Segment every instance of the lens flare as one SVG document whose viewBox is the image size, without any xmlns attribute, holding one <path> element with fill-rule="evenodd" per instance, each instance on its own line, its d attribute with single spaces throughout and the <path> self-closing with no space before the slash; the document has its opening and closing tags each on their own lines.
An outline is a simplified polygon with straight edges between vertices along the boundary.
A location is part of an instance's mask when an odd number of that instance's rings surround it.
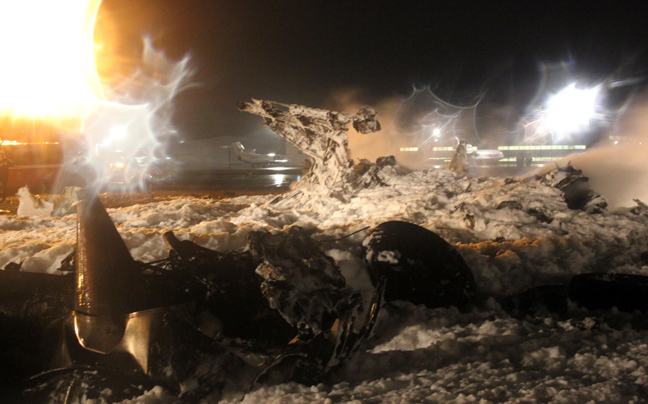
<svg viewBox="0 0 648 404">
<path fill-rule="evenodd" d="M 580 132 L 590 130 L 592 122 L 597 116 L 601 100 L 601 85 L 589 88 L 578 88 L 573 83 L 548 99 L 545 113 L 546 121 L 550 128 L 557 133 L 562 134 L 571 134 Z"/>
<path fill-rule="evenodd" d="M 16 119 L 24 118 L 45 120 L 51 123 L 80 125 L 96 99 L 101 97 L 101 88 L 97 74 L 94 57 L 93 33 L 100 0 L 21 0 L 0 2 L 0 48 L 3 53 L 3 61 L 0 65 L 0 115 L 9 116 Z"/>
</svg>

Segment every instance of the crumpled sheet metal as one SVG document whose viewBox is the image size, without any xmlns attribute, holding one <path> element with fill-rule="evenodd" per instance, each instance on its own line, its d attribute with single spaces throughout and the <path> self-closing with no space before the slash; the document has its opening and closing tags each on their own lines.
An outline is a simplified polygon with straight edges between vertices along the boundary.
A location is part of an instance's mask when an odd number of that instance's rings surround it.
<svg viewBox="0 0 648 404">
<path fill-rule="evenodd" d="M 312 159 L 313 163 L 310 172 L 303 177 L 298 186 L 303 193 L 311 193 L 323 195 L 329 194 L 344 201 L 353 190 L 349 183 L 348 178 L 352 170 L 353 162 L 349 157 L 347 129 L 350 123 L 359 133 L 368 134 L 380 130 L 380 124 L 376 118 L 376 112 L 372 107 L 363 106 L 356 115 L 296 105 L 281 104 L 276 102 L 252 99 L 252 102 L 242 102 L 238 104 L 239 110 L 261 116 L 268 128 L 292 144 Z"/>
</svg>

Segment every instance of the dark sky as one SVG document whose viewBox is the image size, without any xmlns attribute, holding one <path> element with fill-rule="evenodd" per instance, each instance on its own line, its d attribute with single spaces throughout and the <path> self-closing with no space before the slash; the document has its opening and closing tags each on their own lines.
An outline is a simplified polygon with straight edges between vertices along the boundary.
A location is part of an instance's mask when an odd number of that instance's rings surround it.
<svg viewBox="0 0 648 404">
<path fill-rule="evenodd" d="M 257 98 L 326 108 L 334 91 L 361 88 L 365 103 L 372 103 L 386 97 L 407 96 L 414 86 L 429 86 L 446 99 L 458 103 L 472 103 L 481 93 L 494 104 L 512 104 L 521 109 L 529 102 L 538 84 L 540 63 L 567 63 L 576 77 L 594 82 L 609 77 L 645 77 L 648 73 L 648 2 L 631 2 L 517 1 L 393 1 L 245 0 L 103 0 L 100 18 L 110 30 L 112 47 L 124 67 L 137 60 L 142 35 L 151 37 L 155 46 L 177 60 L 188 53 L 196 70 L 195 79 L 200 85 L 178 96 L 174 121 L 185 139 L 226 135 L 248 135 L 261 128 L 261 119 L 236 111 L 235 102 Z"/>
</svg>

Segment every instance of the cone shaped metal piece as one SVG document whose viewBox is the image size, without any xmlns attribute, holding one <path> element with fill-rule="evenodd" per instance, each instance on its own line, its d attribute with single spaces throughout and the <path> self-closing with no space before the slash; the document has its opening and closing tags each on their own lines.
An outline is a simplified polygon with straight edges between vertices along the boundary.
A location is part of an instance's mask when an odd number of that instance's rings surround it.
<svg viewBox="0 0 648 404">
<path fill-rule="evenodd" d="M 84 190 L 79 192 L 80 203 L 78 209 L 76 267 L 76 288 L 75 311 L 95 316 L 125 314 L 156 306 L 147 287 L 137 265 L 96 193 Z"/>
</svg>

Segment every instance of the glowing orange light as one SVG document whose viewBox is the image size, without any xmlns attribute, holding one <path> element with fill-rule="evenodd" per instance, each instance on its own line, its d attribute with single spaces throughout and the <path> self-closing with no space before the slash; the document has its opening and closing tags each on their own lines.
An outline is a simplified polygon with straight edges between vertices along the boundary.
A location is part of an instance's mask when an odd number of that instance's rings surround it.
<svg viewBox="0 0 648 404">
<path fill-rule="evenodd" d="M 25 145 L 29 144 L 30 145 L 48 145 L 52 144 L 53 145 L 57 145 L 61 143 L 57 142 L 20 142 L 13 140 L 5 140 L 0 142 L 0 145 L 5 146 Z"/>
<path fill-rule="evenodd" d="M 2 55 L 0 66 L 0 114 L 14 118 L 30 118 L 41 119 L 56 123 L 80 123 L 96 99 L 102 95 L 94 59 L 93 32 L 97 13 L 101 0 L 9 0 L 0 2 L 0 51 Z"/>
</svg>

